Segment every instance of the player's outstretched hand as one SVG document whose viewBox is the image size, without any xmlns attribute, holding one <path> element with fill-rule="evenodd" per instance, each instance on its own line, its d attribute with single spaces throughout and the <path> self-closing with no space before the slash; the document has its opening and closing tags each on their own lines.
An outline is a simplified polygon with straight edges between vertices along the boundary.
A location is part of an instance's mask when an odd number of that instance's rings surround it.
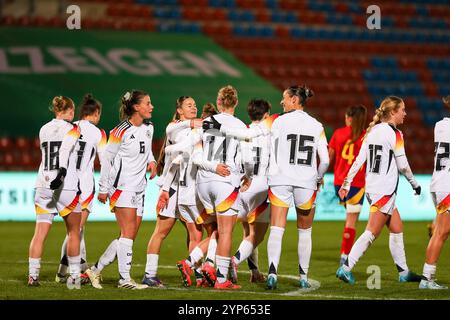
<svg viewBox="0 0 450 320">
<path fill-rule="evenodd" d="M 101 203 L 105 204 L 108 198 L 108 194 L 106 193 L 99 193 L 97 198 Z"/>
<path fill-rule="evenodd" d="M 157 209 L 160 210 L 161 210 L 167 207 L 168 202 L 169 198 L 170 197 L 168 192 L 166 191 L 162 191 L 158 199 L 157 205 Z"/>
<path fill-rule="evenodd" d="M 156 176 L 157 172 L 157 167 L 156 162 L 152 161 L 147 167 L 147 171 L 151 172 L 150 173 L 150 179 L 152 179 Z"/>
<path fill-rule="evenodd" d="M 347 197 L 349 191 L 345 189 L 343 189 L 342 186 L 338 192 L 340 199 L 343 200 Z"/>
<path fill-rule="evenodd" d="M 59 188 L 62 184 L 66 175 L 67 171 L 66 168 L 61 167 L 61 168 L 58 169 L 58 173 L 54 180 L 52 180 L 50 184 L 50 188 L 51 190 L 55 190 Z"/>
<path fill-rule="evenodd" d="M 420 195 L 421 193 L 421 186 L 419 185 L 415 188 L 413 188 L 415 192 L 415 195 Z"/>
<path fill-rule="evenodd" d="M 226 177 L 230 175 L 230 171 L 228 166 L 224 164 L 220 163 L 219 163 L 216 168 L 216 173 L 221 176 L 224 177 Z"/>
</svg>

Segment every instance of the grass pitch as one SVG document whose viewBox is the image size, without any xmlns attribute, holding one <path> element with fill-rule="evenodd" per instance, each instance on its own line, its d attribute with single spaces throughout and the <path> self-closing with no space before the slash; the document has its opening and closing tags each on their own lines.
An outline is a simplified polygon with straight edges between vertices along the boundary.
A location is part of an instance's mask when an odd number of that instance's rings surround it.
<svg viewBox="0 0 450 320">
<path fill-rule="evenodd" d="M 26 285 L 28 270 L 28 246 L 34 230 L 34 222 L 0 222 L 0 299 L 45 299 L 50 300 L 73 299 L 89 300 L 118 299 L 183 299 L 257 300 L 326 299 L 439 299 L 450 300 L 450 290 L 431 291 L 418 289 L 418 283 L 399 283 L 397 271 L 390 254 L 388 246 L 389 233 L 386 229 L 361 259 L 354 270 L 356 284 L 351 286 L 338 280 L 335 275 L 338 265 L 343 222 L 315 222 L 313 226 L 313 249 L 308 278 L 312 279 L 313 289 L 305 291 L 298 289 L 297 232 L 295 222 L 289 222 L 283 239 L 283 249 L 279 269 L 279 278 L 278 289 L 274 291 L 266 291 L 264 284 L 253 284 L 248 281 L 249 277 L 247 263 L 241 264 L 239 270 L 239 282 L 242 286 L 242 290 L 220 291 L 209 289 L 184 288 L 181 283 L 180 273 L 175 267 L 176 261 L 187 256 L 185 230 L 178 222 L 162 246 L 159 262 L 159 276 L 169 289 L 152 289 L 137 291 L 128 291 L 117 288 L 118 271 L 116 262 L 105 269 L 103 273 L 103 290 L 97 290 L 88 285 L 83 286 L 81 290 L 67 290 L 66 286 L 53 282 L 59 262 L 60 249 L 65 233 L 64 223 L 55 221 L 47 241 L 41 267 L 41 287 L 30 288 Z M 428 241 L 426 222 L 404 222 L 405 246 L 409 268 L 420 274 L 423 266 L 425 251 Z M 115 222 L 88 222 L 85 235 L 89 264 L 94 264 L 110 242 L 119 232 Z M 134 246 L 132 277 L 137 281 L 141 281 L 145 268 L 147 242 L 155 226 L 155 222 L 143 222 Z M 437 274 L 438 282 L 450 286 L 450 252 L 447 245 L 443 249 L 438 266 Z M 368 289 L 367 280 L 370 275 L 366 271 L 370 265 L 380 266 L 381 274 L 381 289 Z M 262 271 L 267 273 L 267 258 L 266 239 L 259 249 L 259 264 Z M 234 231 L 233 254 L 242 238 L 242 227 L 238 224 Z M 358 222 L 358 235 L 363 231 L 366 222 Z"/>
</svg>

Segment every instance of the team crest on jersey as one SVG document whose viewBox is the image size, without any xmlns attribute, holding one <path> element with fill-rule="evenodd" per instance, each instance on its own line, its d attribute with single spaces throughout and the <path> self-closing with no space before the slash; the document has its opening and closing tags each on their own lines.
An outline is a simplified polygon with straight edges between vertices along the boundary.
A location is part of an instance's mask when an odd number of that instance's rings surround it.
<svg viewBox="0 0 450 320">
<path fill-rule="evenodd" d="M 150 140 L 151 136 L 151 131 L 149 130 L 146 131 L 146 135 Z"/>
</svg>

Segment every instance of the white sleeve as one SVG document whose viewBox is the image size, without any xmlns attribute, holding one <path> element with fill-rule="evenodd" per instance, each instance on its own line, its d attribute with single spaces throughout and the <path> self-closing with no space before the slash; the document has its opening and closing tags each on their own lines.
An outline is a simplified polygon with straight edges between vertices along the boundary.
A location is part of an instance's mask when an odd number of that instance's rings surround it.
<svg viewBox="0 0 450 320">
<path fill-rule="evenodd" d="M 100 129 L 101 133 L 101 138 L 97 145 L 97 154 L 99 159 L 100 165 L 102 168 L 104 166 L 106 162 L 105 159 L 105 152 L 107 144 L 107 140 L 105 131 L 102 129 Z"/>
<path fill-rule="evenodd" d="M 365 140 L 362 145 L 359 153 L 355 161 L 351 167 L 348 173 L 346 178 L 344 180 L 342 187 L 343 189 L 350 190 L 350 187 L 351 183 L 356 175 L 367 159 L 367 151 L 366 153 L 367 146 Z"/>
<path fill-rule="evenodd" d="M 169 191 L 172 184 L 176 176 L 178 170 L 180 166 L 180 161 L 178 158 L 182 156 L 180 154 L 178 157 L 173 160 L 169 166 L 169 168 L 164 177 L 164 179 L 162 187 L 161 187 L 163 191 Z"/>
<path fill-rule="evenodd" d="M 216 172 L 216 165 L 213 163 L 209 161 L 205 160 L 203 160 L 203 147 L 202 142 L 199 142 L 195 145 L 194 150 L 192 156 L 192 160 L 193 164 L 197 165 L 200 169 L 207 171 L 214 172 Z"/>
<path fill-rule="evenodd" d="M 165 149 L 165 151 L 166 155 L 176 153 L 189 153 L 196 144 L 202 141 L 202 136 L 201 132 L 197 129 L 193 129 L 188 136 L 179 142 L 171 145 L 167 145 Z"/>
<path fill-rule="evenodd" d="M 231 136 L 241 140 L 249 141 L 253 138 L 263 135 L 267 135 L 271 133 L 270 132 L 264 125 L 258 125 L 251 128 L 233 128 L 222 125 L 220 129 L 220 132 L 228 136 Z"/>
<path fill-rule="evenodd" d="M 60 147 L 58 155 L 59 157 L 59 166 L 67 169 L 68 165 L 68 161 L 71 153 L 80 136 L 80 128 L 75 123 L 72 128 L 65 135 L 62 141 L 61 147 Z"/>
<path fill-rule="evenodd" d="M 320 161 L 320 163 L 318 167 L 318 171 L 317 182 L 320 182 L 323 178 L 323 177 L 329 166 L 330 161 L 328 152 L 326 136 L 324 131 L 323 130 L 319 139 L 318 148 L 318 154 Z"/>
<path fill-rule="evenodd" d="M 275 175 L 279 173 L 277 154 L 278 150 L 279 136 L 279 131 L 278 127 L 275 122 L 271 129 L 270 157 L 269 160 L 269 175 Z"/>
<path fill-rule="evenodd" d="M 186 121 L 173 122 L 168 125 L 166 129 L 166 135 L 169 136 L 174 132 L 178 130 L 183 130 L 181 129 L 189 128 L 191 123 L 191 120 L 184 120 Z"/>
<path fill-rule="evenodd" d="M 150 151 L 149 155 L 148 164 L 150 164 L 152 162 L 156 162 L 155 158 L 153 154 L 152 145 L 153 134 L 153 130 L 152 129 L 152 134 L 150 138 Z"/>
<path fill-rule="evenodd" d="M 114 159 L 118 153 L 120 149 L 121 141 L 121 137 L 116 134 L 117 130 L 113 130 L 110 135 L 106 149 L 104 152 L 104 163 L 101 167 L 99 185 L 99 193 L 107 193 L 111 186 L 109 186 L 108 181 L 109 173 L 111 169 Z"/>
<path fill-rule="evenodd" d="M 395 159 L 398 169 L 406 178 L 413 188 L 414 189 L 418 187 L 419 185 L 414 176 L 411 169 L 406 156 L 405 154 L 404 154 L 400 156 L 396 156 Z"/>
</svg>

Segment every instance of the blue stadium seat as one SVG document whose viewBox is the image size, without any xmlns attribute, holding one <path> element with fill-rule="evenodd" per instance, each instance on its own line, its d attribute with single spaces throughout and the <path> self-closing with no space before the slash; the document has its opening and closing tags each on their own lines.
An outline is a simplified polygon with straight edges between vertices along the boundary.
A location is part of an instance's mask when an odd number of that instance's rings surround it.
<svg viewBox="0 0 450 320">
<path fill-rule="evenodd" d="M 266 0 L 266 6 L 269 8 L 274 9 L 278 8 L 278 4 L 277 0 Z"/>
<path fill-rule="evenodd" d="M 253 22 L 255 20 L 255 16 L 251 11 L 247 10 L 247 11 L 242 12 L 241 16 L 241 20 L 247 22 Z"/>
</svg>

